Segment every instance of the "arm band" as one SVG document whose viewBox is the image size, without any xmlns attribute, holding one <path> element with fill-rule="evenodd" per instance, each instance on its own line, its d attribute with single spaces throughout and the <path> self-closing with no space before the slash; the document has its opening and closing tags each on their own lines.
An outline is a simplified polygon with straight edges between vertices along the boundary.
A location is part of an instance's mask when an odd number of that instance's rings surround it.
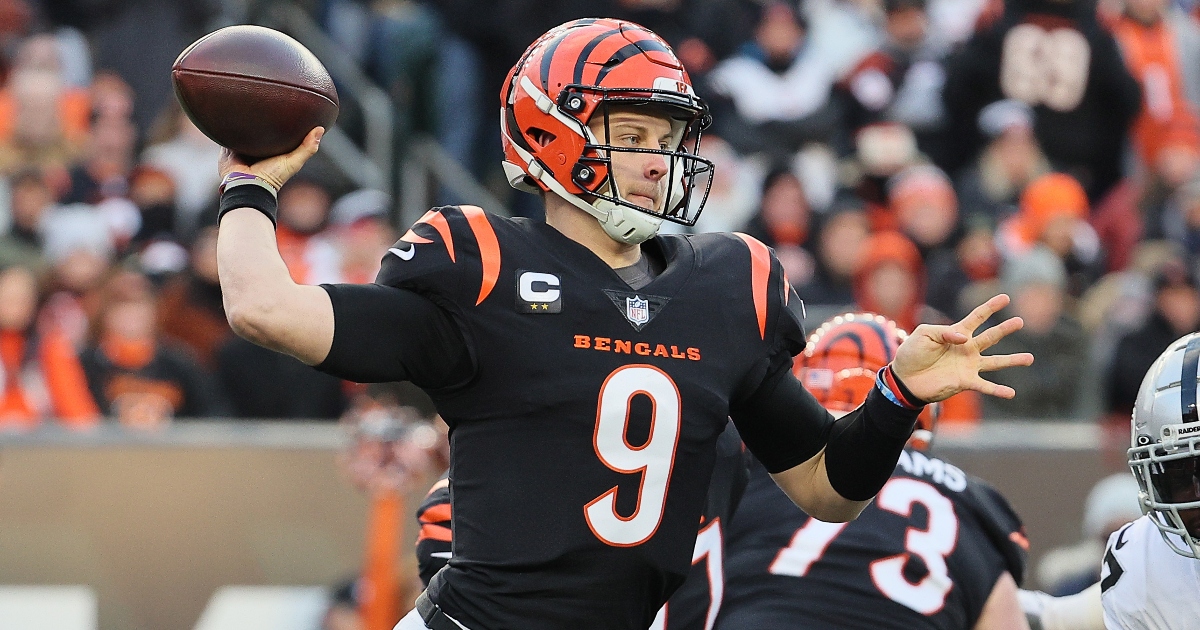
<svg viewBox="0 0 1200 630">
<path fill-rule="evenodd" d="M 231 184 L 223 187 L 220 197 L 218 220 L 218 225 L 225 214 L 233 209 L 246 207 L 256 209 L 271 219 L 273 225 L 277 225 L 278 202 L 275 193 L 265 185 L 259 184 L 255 181 L 248 181 L 239 185 Z"/>
<path fill-rule="evenodd" d="M 830 484 L 844 498 L 855 501 L 869 500 L 881 489 L 893 473 L 900 454 L 913 430 L 921 408 L 910 408 L 893 403 L 886 395 L 881 387 L 873 387 L 862 405 L 834 423 L 825 452 L 825 466 Z"/>
</svg>

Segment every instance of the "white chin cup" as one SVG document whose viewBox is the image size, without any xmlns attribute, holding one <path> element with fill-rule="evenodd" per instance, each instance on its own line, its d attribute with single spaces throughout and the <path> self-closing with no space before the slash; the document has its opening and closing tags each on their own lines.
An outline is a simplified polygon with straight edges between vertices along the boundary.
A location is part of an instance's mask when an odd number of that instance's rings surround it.
<svg viewBox="0 0 1200 630">
<path fill-rule="evenodd" d="M 653 237 L 658 231 L 664 219 L 636 210 L 615 204 L 609 201 L 598 199 L 593 204 L 600 212 L 601 216 L 596 217 L 603 229 L 612 239 L 622 243 L 633 245 L 639 244 Z"/>
</svg>

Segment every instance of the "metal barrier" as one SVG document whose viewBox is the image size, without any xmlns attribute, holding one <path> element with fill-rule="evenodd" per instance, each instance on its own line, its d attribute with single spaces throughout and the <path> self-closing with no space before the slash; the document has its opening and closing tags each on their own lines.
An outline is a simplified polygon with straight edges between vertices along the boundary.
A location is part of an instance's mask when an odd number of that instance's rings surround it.
<svg viewBox="0 0 1200 630">
<path fill-rule="evenodd" d="M 337 82 L 351 92 L 363 111 L 365 130 L 365 151 L 359 149 L 337 126 L 327 131 L 322 147 L 337 167 L 357 185 L 382 190 L 390 194 L 393 190 L 394 122 L 394 104 L 387 94 L 364 74 L 354 59 L 338 47 L 317 25 L 303 9 L 292 3 L 277 2 L 267 6 L 258 19 L 260 25 L 286 32 L 310 49 L 323 63 Z"/>
</svg>

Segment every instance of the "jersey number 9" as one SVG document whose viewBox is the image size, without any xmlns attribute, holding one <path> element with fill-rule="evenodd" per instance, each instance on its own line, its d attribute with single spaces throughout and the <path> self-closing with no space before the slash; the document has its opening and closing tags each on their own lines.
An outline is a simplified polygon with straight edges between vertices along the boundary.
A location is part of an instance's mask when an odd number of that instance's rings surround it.
<svg viewBox="0 0 1200 630">
<path fill-rule="evenodd" d="M 626 474 L 641 474 L 641 479 L 635 511 L 629 517 L 618 514 L 616 507 L 617 486 L 612 488 L 584 506 L 585 518 L 592 531 L 601 541 L 613 546 L 637 546 L 652 537 L 661 522 L 680 431 L 681 417 L 681 399 L 677 386 L 665 372 L 653 366 L 642 364 L 621 366 L 608 376 L 600 390 L 594 438 L 595 451 L 601 462 L 614 471 Z M 652 409 L 649 436 L 645 443 L 637 446 L 628 443 L 627 434 L 630 409 L 634 396 L 644 395 L 651 401 Z"/>
</svg>

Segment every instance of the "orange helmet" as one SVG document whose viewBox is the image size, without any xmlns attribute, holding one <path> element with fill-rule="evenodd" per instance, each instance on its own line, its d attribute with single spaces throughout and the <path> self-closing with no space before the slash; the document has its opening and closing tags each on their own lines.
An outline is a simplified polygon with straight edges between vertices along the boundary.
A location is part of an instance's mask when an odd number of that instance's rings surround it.
<svg viewBox="0 0 1200 630">
<path fill-rule="evenodd" d="M 887 318 L 871 313 L 844 313 L 826 321 L 810 335 L 805 351 L 794 360 L 794 372 L 804 385 L 825 408 L 836 413 L 846 413 L 860 406 L 875 383 L 877 372 L 891 362 L 908 333 Z M 927 448 L 931 440 L 940 403 L 928 404 L 918 417 L 917 428 L 910 439 L 910 444 L 921 449 Z"/>
<path fill-rule="evenodd" d="M 655 235 L 663 219 L 689 226 L 694 224 L 708 195 L 707 184 L 698 201 L 691 199 L 698 177 L 712 170 L 712 162 L 696 156 L 701 131 L 710 121 L 706 104 L 696 96 L 688 74 L 669 46 L 653 32 L 632 22 L 602 18 L 573 20 L 549 31 L 530 46 L 510 72 L 501 90 L 501 132 L 506 176 L 513 187 L 530 192 L 546 191 L 557 195 L 595 217 L 614 240 L 637 244 Z M 625 200 L 610 174 L 611 154 L 617 151 L 662 154 L 667 165 L 667 189 L 660 208 L 648 210 Z M 606 113 L 611 106 L 642 106 L 671 120 L 672 140 L 662 149 L 613 146 L 609 138 Z M 587 125 L 597 115 L 605 116 L 604 138 L 599 138 Z"/>
</svg>

